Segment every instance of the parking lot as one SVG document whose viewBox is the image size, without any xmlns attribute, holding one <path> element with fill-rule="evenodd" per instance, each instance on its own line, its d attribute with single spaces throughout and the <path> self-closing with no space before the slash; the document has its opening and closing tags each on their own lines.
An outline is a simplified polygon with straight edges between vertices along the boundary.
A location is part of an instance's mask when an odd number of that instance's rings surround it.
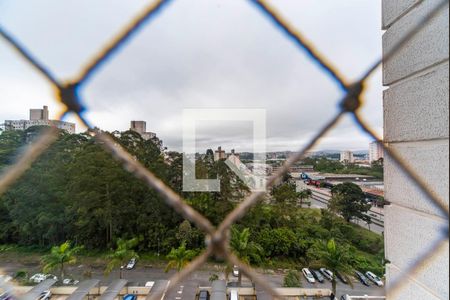
<svg viewBox="0 0 450 300">
<path fill-rule="evenodd" d="M 166 288 L 174 271 L 164 272 L 163 268 L 158 267 L 142 266 L 138 264 L 134 270 L 125 270 L 123 276 L 130 284 L 143 285 L 150 280 L 156 283 L 165 291 L 162 299 L 175 300 L 190 300 L 194 299 L 198 288 L 210 286 L 209 278 L 214 274 L 219 275 L 223 280 L 224 276 L 220 271 L 219 266 L 209 265 L 205 269 L 199 270 L 190 275 L 188 279 L 178 285 L 173 289 L 169 291 Z M 353 288 L 338 281 L 337 290 L 339 296 L 346 294 L 355 295 L 383 296 L 385 293 L 383 288 L 378 287 L 373 284 L 369 287 L 364 286 L 355 278 L 353 278 Z M 28 269 L 31 275 L 40 271 L 39 266 L 25 266 L 18 263 L 0 264 L 0 271 L 5 274 L 14 274 L 19 270 Z M 261 272 L 263 277 L 274 287 L 282 287 L 285 273 L 281 270 L 268 272 Z M 101 280 L 100 284 L 105 286 L 110 284 L 114 280 L 119 278 L 119 274 L 118 270 L 113 271 L 109 276 L 104 276 L 103 269 L 92 269 L 92 278 Z M 326 288 L 331 289 L 331 282 L 327 280 L 323 283 L 309 284 L 302 275 L 302 287 L 307 288 Z M 83 272 L 84 266 L 79 265 L 77 266 L 69 267 L 67 271 L 74 278 L 83 280 Z M 230 280 L 238 280 L 231 275 L 230 275 Z M 244 283 L 251 284 L 251 283 L 244 278 Z"/>
</svg>

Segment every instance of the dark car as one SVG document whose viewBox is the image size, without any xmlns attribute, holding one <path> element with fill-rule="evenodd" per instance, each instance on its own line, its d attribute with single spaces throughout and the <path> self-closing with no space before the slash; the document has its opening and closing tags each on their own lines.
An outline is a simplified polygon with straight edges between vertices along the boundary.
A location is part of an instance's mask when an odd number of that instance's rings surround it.
<svg viewBox="0 0 450 300">
<path fill-rule="evenodd" d="M 366 286 L 370 286 L 370 284 L 368 278 L 364 276 L 365 275 L 358 271 L 355 272 L 356 277 L 360 282 Z"/>
<path fill-rule="evenodd" d="M 204 290 L 201 290 L 199 293 L 199 298 L 197 299 L 202 300 L 209 300 L 210 296 L 208 291 Z"/>
<path fill-rule="evenodd" d="M 7 292 L 2 293 L 4 294 L 0 294 L 0 300 L 13 300 L 15 299 L 12 295 Z"/>
<path fill-rule="evenodd" d="M 311 272 L 318 282 L 323 283 L 325 279 L 324 278 L 320 272 L 320 271 L 313 269 L 311 269 Z"/>
<path fill-rule="evenodd" d="M 345 284 L 349 284 L 348 280 L 338 272 L 336 272 L 336 276 L 341 282 Z"/>
</svg>

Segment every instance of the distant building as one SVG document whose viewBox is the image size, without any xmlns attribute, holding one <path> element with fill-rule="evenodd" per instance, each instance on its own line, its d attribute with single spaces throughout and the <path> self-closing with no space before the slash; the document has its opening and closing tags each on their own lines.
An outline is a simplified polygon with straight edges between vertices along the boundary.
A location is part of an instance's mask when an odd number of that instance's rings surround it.
<svg viewBox="0 0 450 300">
<path fill-rule="evenodd" d="M 369 144 L 369 162 L 371 163 L 375 161 L 377 161 L 381 158 L 384 158 L 384 150 L 381 143 L 375 141 Z"/>
<path fill-rule="evenodd" d="M 147 132 L 146 129 L 146 122 L 144 121 L 131 121 L 131 123 L 130 130 L 134 131 L 138 133 L 142 136 L 143 139 L 148 140 L 149 140 L 156 137 L 156 134 L 152 132 Z"/>
<path fill-rule="evenodd" d="M 214 161 L 224 160 L 227 159 L 227 156 L 225 151 L 221 149 L 223 148 L 222 147 L 218 147 L 218 150 L 215 151 L 214 156 Z"/>
<path fill-rule="evenodd" d="M 234 163 L 240 163 L 240 154 L 236 153 L 234 149 L 230 151 L 232 152 L 228 154 L 227 153 L 227 158 L 233 162 Z"/>
<path fill-rule="evenodd" d="M 349 151 L 342 151 L 340 154 L 340 161 L 344 163 L 353 163 L 354 161 L 354 159 L 353 152 Z"/>
<path fill-rule="evenodd" d="M 30 116 L 29 120 L 5 120 L 4 128 L 6 131 L 19 130 L 25 130 L 31 127 L 36 126 L 54 126 L 71 134 L 74 134 L 76 130 L 76 124 L 57 120 L 49 120 L 49 111 L 47 106 L 44 106 L 43 109 L 30 109 Z"/>
<path fill-rule="evenodd" d="M 33 121 L 40 120 L 49 120 L 49 114 L 48 107 L 44 105 L 43 109 L 30 109 L 30 116 L 29 120 Z"/>
</svg>

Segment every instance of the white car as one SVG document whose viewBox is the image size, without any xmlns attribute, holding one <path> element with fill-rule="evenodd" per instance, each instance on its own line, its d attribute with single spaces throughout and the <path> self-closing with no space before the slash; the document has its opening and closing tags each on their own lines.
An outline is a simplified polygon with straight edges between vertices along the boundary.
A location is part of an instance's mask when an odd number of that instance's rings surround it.
<svg viewBox="0 0 450 300">
<path fill-rule="evenodd" d="M 73 280 L 69 278 L 67 278 L 62 281 L 63 285 L 76 285 L 80 282 L 77 280 Z"/>
<path fill-rule="evenodd" d="M 53 279 L 57 281 L 58 281 L 58 277 L 54 275 L 50 274 L 46 274 L 44 275 L 45 279 Z"/>
<path fill-rule="evenodd" d="M 46 278 L 45 274 L 39 273 L 32 275 L 29 279 L 29 281 L 35 283 L 40 283 L 47 279 Z"/>
<path fill-rule="evenodd" d="M 136 258 L 132 258 L 128 263 L 126 267 L 126 269 L 130 270 L 134 268 L 136 264 Z"/>
<path fill-rule="evenodd" d="M 0 273 L 0 282 L 2 282 L 6 283 L 12 280 L 13 278 L 11 276 L 7 275 L 1 275 Z"/>
<path fill-rule="evenodd" d="M 40 295 L 38 299 L 39 300 L 49 300 L 51 298 L 52 294 L 50 290 L 45 290 L 47 291 L 43 291 Z"/>
<path fill-rule="evenodd" d="M 324 268 L 320 268 L 320 271 L 324 276 L 325 277 L 329 280 L 331 281 L 332 280 L 334 275 L 331 271 Z"/>
<path fill-rule="evenodd" d="M 232 272 L 234 277 L 239 277 L 239 271 L 240 273 L 238 266 L 233 266 L 233 270 Z"/>
<path fill-rule="evenodd" d="M 303 274 L 306 279 L 309 283 L 314 284 L 316 281 L 313 275 L 309 269 L 307 268 L 303 268 L 302 271 Z"/>
<path fill-rule="evenodd" d="M 384 285 L 383 281 L 377 276 L 373 273 L 369 271 L 367 272 L 365 273 L 367 274 L 365 274 L 367 278 L 368 278 L 378 286 L 381 287 Z"/>
</svg>

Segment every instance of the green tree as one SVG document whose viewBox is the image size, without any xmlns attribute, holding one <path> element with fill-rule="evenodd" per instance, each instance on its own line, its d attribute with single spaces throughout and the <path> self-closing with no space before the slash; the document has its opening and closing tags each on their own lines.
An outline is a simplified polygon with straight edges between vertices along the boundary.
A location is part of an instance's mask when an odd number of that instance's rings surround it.
<svg viewBox="0 0 450 300">
<path fill-rule="evenodd" d="M 272 190 L 272 197 L 273 197 L 276 204 L 281 204 L 292 207 L 296 205 L 300 195 L 301 194 L 296 191 L 296 186 L 294 183 L 286 182 L 274 187 Z"/>
<path fill-rule="evenodd" d="M 180 225 L 178 229 L 178 231 L 176 235 L 177 239 L 182 243 L 186 243 L 186 242 L 191 240 L 192 236 L 192 227 L 189 221 L 185 220 Z"/>
<path fill-rule="evenodd" d="M 290 252 L 293 248 L 297 241 L 295 233 L 290 229 L 285 227 L 275 228 L 276 229 L 269 228 L 265 228 L 261 230 L 257 236 L 257 241 L 259 245 L 261 245 L 264 250 L 265 255 L 268 257 L 287 257 L 292 256 Z"/>
<path fill-rule="evenodd" d="M 371 205 L 365 202 L 365 196 L 363 192 L 359 186 L 353 183 L 348 182 L 340 184 L 333 187 L 331 191 L 332 197 L 327 207 L 332 211 L 341 214 L 347 222 L 351 222 L 355 218 L 364 219 L 364 215 L 370 209 Z"/>
<path fill-rule="evenodd" d="M 309 254 L 317 259 L 319 263 L 329 270 L 333 273 L 332 282 L 332 290 L 335 295 L 336 293 L 336 284 L 337 286 L 336 274 L 338 273 L 345 278 L 351 284 L 353 283 L 349 277 L 352 273 L 353 269 L 351 265 L 351 255 L 350 251 L 348 247 L 340 246 L 336 244 L 334 238 L 325 243 L 323 242 L 317 244 L 311 251 Z"/>
<path fill-rule="evenodd" d="M 123 267 L 130 259 L 134 258 L 138 258 L 138 254 L 133 250 L 139 243 L 139 238 L 134 238 L 129 240 L 119 239 L 117 241 L 117 246 L 113 253 L 108 255 L 109 262 L 105 270 L 105 274 L 110 274 L 114 268 L 120 268 L 120 274 L 119 276 L 121 280 L 123 276 Z"/>
<path fill-rule="evenodd" d="M 285 277 L 284 278 L 283 286 L 289 288 L 298 288 L 302 287 L 301 278 L 301 277 L 298 271 L 294 270 L 289 270 L 289 271 Z"/>
<path fill-rule="evenodd" d="M 75 264 L 77 260 L 76 255 L 83 247 L 72 247 L 70 240 L 65 242 L 59 246 L 52 247 L 50 253 L 42 257 L 41 260 L 43 264 L 43 272 L 47 273 L 55 269 L 59 269 L 60 280 L 64 279 L 65 272 L 65 266 L 68 264 Z"/>
<path fill-rule="evenodd" d="M 24 144 L 24 131 L 6 131 L 0 134 L 0 169 L 5 166 L 12 164 L 16 155 L 17 150 Z"/>
<path fill-rule="evenodd" d="M 303 207 L 303 201 L 307 199 L 311 199 L 310 198 L 312 195 L 312 191 L 309 189 L 305 189 L 298 193 L 298 196 L 300 200 L 300 207 Z"/>
<path fill-rule="evenodd" d="M 167 256 L 168 263 L 165 270 L 167 272 L 172 269 L 176 269 L 178 272 L 188 265 L 188 264 L 197 254 L 197 252 L 193 250 L 189 250 L 186 248 L 186 244 L 184 241 L 178 249 L 173 248 Z"/>
<path fill-rule="evenodd" d="M 249 265 L 253 261 L 257 262 L 261 261 L 261 254 L 264 252 L 261 246 L 250 240 L 250 229 L 246 228 L 241 231 L 239 231 L 236 227 L 232 227 L 231 229 L 230 246 L 233 251 L 240 259 L 244 263 Z M 238 279 L 239 285 L 242 283 L 242 273 L 239 269 L 239 275 Z"/>
</svg>

